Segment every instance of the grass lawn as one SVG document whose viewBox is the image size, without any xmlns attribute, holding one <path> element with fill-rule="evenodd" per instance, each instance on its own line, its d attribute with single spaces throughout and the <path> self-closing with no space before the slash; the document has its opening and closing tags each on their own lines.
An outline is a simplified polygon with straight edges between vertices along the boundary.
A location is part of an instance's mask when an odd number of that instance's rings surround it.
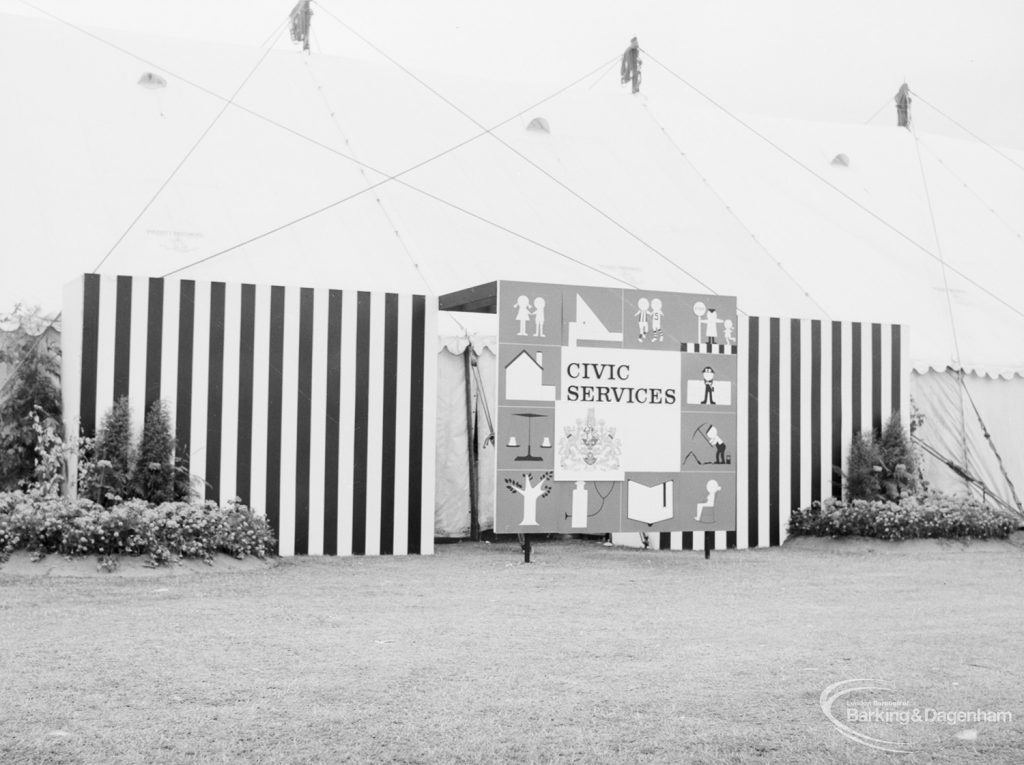
<svg viewBox="0 0 1024 765">
<path fill-rule="evenodd" d="M 259 762 L 883 762 L 1024 762 L 1024 552 L 1005 543 L 976 552 L 916 548 L 892 553 L 834 552 L 796 549 L 703 553 L 657 552 L 602 547 L 594 542 L 540 542 L 528 567 L 514 544 L 440 545 L 432 558 L 291 559 L 257 572 L 153 578 L 28 578 L 0 574 L 0 763 Z M 884 754 L 848 740 L 825 718 L 818 701 L 824 687 L 850 678 L 879 678 L 898 690 L 892 695 L 925 709 L 1011 711 L 1013 722 L 864 728 L 881 738 L 892 732 L 918 750 L 908 755 Z M 965 727 L 978 731 L 974 741 L 955 737 Z"/>
</svg>

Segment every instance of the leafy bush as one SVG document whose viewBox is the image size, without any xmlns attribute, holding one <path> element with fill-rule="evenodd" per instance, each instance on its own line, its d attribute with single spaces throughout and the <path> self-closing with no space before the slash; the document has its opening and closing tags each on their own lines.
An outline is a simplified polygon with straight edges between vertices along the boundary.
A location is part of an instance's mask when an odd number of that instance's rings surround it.
<svg viewBox="0 0 1024 765">
<path fill-rule="evenodd" d="M 792 511 L 789 523 L 789 534 L 793 536 L 862 536 L 888 540 L 896 540 L 920 538 L 974 539 L 1005 538 L 1017 528 L 1018 519 L 972 498 L 933 493 L 919 496 L 904 496 L 899 502 L 855 500 L 849 503 L 827 498 L 824 503 L 814 502 L 810 507 Z"/>
<path fill-rule="evenodd" d="M 89 500 L 48 497 L 18 491 L 0 494 L 0 559 L 14 550 L 24 549 L 36 554 L 97 555 L 107 558 L 118 555 L 147 555 L 154 566 L 184 558 L 199 558 L 210 561 L 214 553 L 223 552 L 240 559 L 250 555 L 262 558 L 273 553 L 276 547 L 273 534 L 264 516 L 257 515 L 243 505 L 233 502 L 221 507 L 212 502 L 197 504 L 170 502 L 154 505 L 141 500 L 131 500 L 106 508 Z"/>
<path fill-rule="evenodd" d="M 20 340 L 0 350 L 0 363 L 12 366 L 12 372 L 0 391 L 0 490 L 11 490 L 21 486 L 33 477 L 38 433 L 34 426 L 36 416 L 49 428 L 59 431 L 61 419 L 61 404 L 59 387 L 60 361 L 60 347 L 45 336 L 37 337 L 26 335 Z"/>
</svg>

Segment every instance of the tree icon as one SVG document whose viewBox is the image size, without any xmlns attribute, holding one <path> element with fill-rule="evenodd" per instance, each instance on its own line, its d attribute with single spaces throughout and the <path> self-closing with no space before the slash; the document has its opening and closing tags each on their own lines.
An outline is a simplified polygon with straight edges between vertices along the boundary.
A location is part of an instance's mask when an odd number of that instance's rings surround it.
<svg viewBox="0 0 1024 765">
<path fill-rule="evenodd" d="M 535 526 L 539 525 L 536 519 L 536 505 L 538 499 L 548 496 L 551 490 L 550 480 L 553 472 L 549 471 L 541 475 L 537 483 L 532 484 L 532 473 L 523 473 L 523 484 L 512 478 L 505 478 L 505 484 L 508 491 L 519 494 L 523 496 L 523 518 L 520 526 Z"/>
</svg>

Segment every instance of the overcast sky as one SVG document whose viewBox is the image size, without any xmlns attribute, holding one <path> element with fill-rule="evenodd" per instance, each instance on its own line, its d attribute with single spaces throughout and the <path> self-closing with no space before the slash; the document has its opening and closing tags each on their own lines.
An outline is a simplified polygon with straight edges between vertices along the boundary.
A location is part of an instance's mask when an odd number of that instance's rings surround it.
<svg viewBox="0 0 1024 765">
<path fill-rule="evenodd" d="M 600 0 L 323 0 L 323 7 L 426 78 L 431 71 L 455 71 L 483 79 L 535 83 L 539 94 L 546 94 L 622 51 L 633 34 L 649 53 L 733 111 L 836 122 L 885 124 L 895 120 L 892 97 L 904 77 L 921 97 L 992 143 L 1024 149 L 1024 1 L 1011 0 L 658 0 L 629 2 Z M 293 0 L 29 0 L 35 5 L 76 24 L 193 39 L 259 45 L 286 16 Z M 326 53 L 372 60 L 378 57 L 314 4 L 315 45 Z M 921 131 L 968 137 L 919 99 L 914 106 L 915 123 Z M 677 81 L 649 60 L 645 67 L 644 89 L 691 98 Z M 0 12 L 38 16 L 23 0 L 0 0 Z M 618 88 L 617 72 L 611 70 L 594 88 Z M 285 32 L 278 45 L 290 45 Z"/>
</svg>

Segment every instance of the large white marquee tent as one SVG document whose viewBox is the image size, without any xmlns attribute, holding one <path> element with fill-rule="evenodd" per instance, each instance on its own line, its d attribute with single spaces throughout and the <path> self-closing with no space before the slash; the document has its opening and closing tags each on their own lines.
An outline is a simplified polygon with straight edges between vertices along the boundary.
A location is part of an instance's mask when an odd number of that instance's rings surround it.
<svg viewBox="0 0 1024 765">
<path fill-rule="evenodd" d="M 496 279 L 630 285 L 738 295 L 740 309 L 751 314 L 908 324 L 914 400 L 925 420 L 918 434 L 930 449 L 928 476 L 940 488 L 988 493 L 1012 507 L 1024 486 L 1024 225 L 1024 152 L 895 127 L 833 124 L 731 115 L 688 88 L 682 75 L 646 61 L 645 78 L 664 80 L 654 94 L 591 88 L 597 80 L 617 76 L 617 60 L 584 64 L 577 84 L 553 83 L 547 92 L 433 74 L 415 78 L 392 65 L 277 48 L 272 51 L 72 27 L 51 19 L 4 16 L 0 25 L 0 87 L 9 117 L 0 122 L 0 206 L 6 213 L 0 241 L 5 260 L 4 304 L 22 301 L 57 309 L 63 283 L 87 271 L 441 294 Z M 468 526 L 465 392 L 461 352 L 470 341 L 478 351 L 485 380 L 493 373 L 493 330 L 486 318 L 461 316 L 443 323 L 439 424 L 438 534 L 462 534 Z"/>
</svg>

